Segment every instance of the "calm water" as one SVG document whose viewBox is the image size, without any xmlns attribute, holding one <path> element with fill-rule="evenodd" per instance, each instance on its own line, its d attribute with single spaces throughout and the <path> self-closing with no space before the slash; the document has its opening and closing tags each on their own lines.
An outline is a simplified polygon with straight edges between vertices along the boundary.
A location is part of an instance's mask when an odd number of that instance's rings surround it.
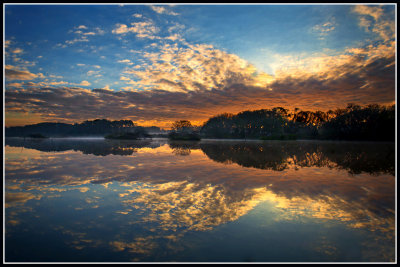
<svg viewBox="0 0 400 267">
<path fill-rule="evenodd" d="M 169 142 L 165 140 L 141 141 L 114 141 L 98 139 L 65 139 L 27 140 L 12 138 L 6 139 L 5 156 L 5 262 L 47 262 L 120 262 L 139 261 L 162 262 L 168 261 L 191 262 L 387 262 L 395 261 L 395 145 L 370 143 L 295 141 L 231 141 Z"/>
</svg>

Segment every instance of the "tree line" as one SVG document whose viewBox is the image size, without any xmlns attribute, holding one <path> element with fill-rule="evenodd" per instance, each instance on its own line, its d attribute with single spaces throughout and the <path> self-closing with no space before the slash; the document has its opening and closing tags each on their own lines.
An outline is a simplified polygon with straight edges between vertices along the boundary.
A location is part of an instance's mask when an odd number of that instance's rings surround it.
<svg viewBox="0 0 400 267">
<path fill-rule="evenodd" d="M 81 123 L 70 124 L 64 123 L 55 123 L 47 122 L 30 125 L 13 127 L 7 127 L 4 135 L 9 137 L 13 136 L 26 137 L 37 135 L 57 137 L 72 136 L 99 136 L 103 137 L 110 134 L 120 135 L 126 133 L 138 132 L 145 133 L 149 130 L 154 131 L 161 130 L 157 127 L 149 127 L 149 129 L 137 125 L 130 120 L 118 120 L 112 121 L 105 119 L 97 119 L 90 121 L 88 120 Z"/>
<path fill-rule="evenodd" d="M 168 135 L 171 140 L 199 140 L 203 138 L 243 139 L 280 140 L 311 139 L 338 140 L 395 141 L 395 105 L 388 106 L 375 104 L 363 106 L 349 103 L 346 108 L 339 108 L 333 111 L 304 111 L 297 108 L 292 111 L 282 107 L 277 107 L 270 109 L 263 109 L 251 111 L 244 111 L 237 114 L 225 113 L 211 117 L 202 126 L 193 126 L 190 121 L 186 120 L 175 121 Z M 124 137 L 126 133 L 136 133 L 141 136 L 149 136 L 147 130 L 151 130 L 153 135 L 162 136 L 160 129 L 156 127 L 142 127 L 137 125 L 130 120 L 119 120 L 111 121 L 104 119 L 95 120 L 72 124 L 47 122 L 38 124 L 14 127 L 6 127 L 5 136 L 22 136 L 26 137 L 31 135 L 56 136 L 104 136 L 108 135 Z"/>
<path fill-rule="evenodd" d="M 346 140 L 391 141 L 395 141 L 395 105 L 387 106 L 375 104 L 367 105 L 363 107 L 355 104 L 348 104 L 347 108 L 339 108 L 334 111 L 330 110 L 326 112 L 320 111 L 305 111 L 295 108 L 293 112 L 281 107 L 277 107 L 270 109 L 263 109 L 251 111 L 244 111 L 237 114 L 224 113 L 213 117 L 209 119 L 200 127 L 193 127 L 190 122 L 184 120 L 175 122 L 172 132 L 175 134 L 180 133 L 184 136 L 189 133 L 192 135 L 196 134 L 200 137 L 205 138 L 248 139 L 277 140 L 312 139 L 331 140 Z"/>
</svg>

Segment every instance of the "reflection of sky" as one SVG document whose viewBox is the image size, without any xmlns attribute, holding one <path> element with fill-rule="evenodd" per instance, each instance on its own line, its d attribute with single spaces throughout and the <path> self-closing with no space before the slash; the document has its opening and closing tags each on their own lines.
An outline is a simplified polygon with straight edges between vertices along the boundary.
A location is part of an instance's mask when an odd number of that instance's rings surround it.
<svg viewBox="0 0 400 267">
<path fill-rule="evenodd" d="M 392 244 L 394 236 L 394 177 L 388 174 L 372 175 L 365 173 L 353 175 L 346 171 L 327 167 L 293 167 L 289 160 L 289 168 L 279 172 L 267 169 L 245 168 L 237 164 L 223 164 L 210 160 L 200 149 L 192 149 L 186 157 L 175 153 L 166 143 L 155 148 L 139 148 L 130 156 L 110 155 L 100 157 L 73 151 L 55 152 L 40 152 L 36 150 L 6 146 L 6 220 L 8 237 L 17 236 L 16 231 L 22 227 L 28 232 L 35 231 L 35 221 L 49 222 L 49 228 L 68 237 L 65 242 L 68 247 L 89 253 L 93 249 L 111 247 L 114 253 L 125 253 L 130 256 L 129 260 L 140 260 L 147 255 L 156 255 L 161 247 L 167 247 L 174 251 L 195 232 L 214 232 L 244 220 L 267 223 L 272 230 L 282 223 L 292 223 L 292 227 L 317 222 L 328 226 L 335 223 L 342 224 L 355 233 L 362 232 L 370 238 L 365 238 L 364 250 L 382 251 L 382 256 L 370 259 L 390 260 L 393 256 L 387 246 Z M 340 242 L 332 244 L 332 240 L 313 240 L 318 244 L 313 250 L 340 260 L 340 253 L 331 251 L 341 249 Z M 274 215 L 267 220 L 266 212 Z M 93 233 L 102 233 L 101 237 Z M 54 212 L 49 218 L 49 211 Z M 367 259 L 364 255 L 359 259 Z"/>
</svg>

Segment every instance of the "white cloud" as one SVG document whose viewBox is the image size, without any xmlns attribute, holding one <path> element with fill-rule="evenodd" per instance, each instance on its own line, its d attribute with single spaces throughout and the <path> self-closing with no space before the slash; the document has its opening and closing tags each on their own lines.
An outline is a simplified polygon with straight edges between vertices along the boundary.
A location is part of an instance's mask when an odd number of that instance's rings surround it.
<svg viewBox="0 0 400 267">
<path fill-rule="evenodd" d="M 63 76 L 51 75 L 47 76 L 50 78 L 56 78 L 60 79 L 64 77 Z"/>
<path fill-rule="evenodd" d="M 78 42 L 87 42 L 89 41 L 86 36 L 82 36 L 81 38 L 76 38 L 72 40 L 69 40 L 65 41 L 65 44 L 71 45 L 74 44 Z"/>
<path fill-rule="evenodd" d="M 85 80 L 83 81 L 78 85 L 85 86 L 90 86 L 91 84 L 91 83 Z"/>
<path fill-rule="evenodd" d="M 182 30 L 185 29 L 185 26 L 181 24 L 177 23 L 175 23 L 175 25 L 168 28 L 169 33 L 170 32 L 178 30 Z"/>
<path fill-rule="evenodd" d="M 94 75 L 98 75 L 100 71 L 97 71 L 91 70 L 87 72 L 87 75 L 90 76 Z"/>
<path fill-rule="evenodd" d="M 60 81 L 58 82 L 52 82 L 48 83 L 51 85 L 55 85 L 55 86 L 59 85 L 63 85 L 70 84 L 68 82 L 64 81 Z"/>
<path fill-rule="evenodd" d="M 178 13 L 168 10 L 164 7 L 162 6 L 150 6 L 150 8 L 154 11 L 159 14 L 164 14 L 176 16 L 179 15 Z"/>
<path fill-rule="evenodd" d="M 98 27 L 96 27 L 95 30 L 97 33 L 98 34 L 102 35 L 106 32 L 105 31 Z"/>
<path fill-rule="evenodd" d="M 68 46 L 68 45 L 72 45 L 79 42 L 89 42 L 88 36 L 94 36 L 99 34 L 101 35 L 105 33 L 105 31 L 104 31 L 98 27 L 94 28 L 95 29 L 91 31 L 90 32 L 88 27 L 84 25 L 80 25 L 80 26 L 73 28 L 75 29 L 79 29 L 75 31 L 71 30 L 68 32 L 70 33 L 72 32 L 77 35 L 77 37 L 71 40 L 67 40 L 64 44 L 59 43 L 58 45 L 57 43 L 57 47 L 61 47 L 64 48 Z"/>
<path fill-rule="evenodd" d="M 124 60 L 119 60 L 116 62 L 120 63 L 124 63 L 130 65 L 135 64 L 133 63 L 128 59 L 122 59 Z"/>
<path fill-rule="evenodd" d="M 312 28 L 312 32 L 318 35 L 321 40 L 325 39 L 325 38 L 330 32 L 334 31 L 336 27 L 335 19 L 333 16 L 330 20 L 324 23 L 316 25 Z"/>
<path fill-rule="evenodd" d="M 186 48 L 183 46 L 179 47 L 176 45 L 163 45 L 160 51 L 151 53 L 145 52 L 141 54 L 147 61 L 148 65 L 144 68 L 135 66 L 124 71 L 125 74 L 135 75 L 139 80 L 134 84 L 144 89 L 154 89 L 185 92 L 190 91 L 206 91 L 228 87 L 233 84 L 243 84 L 262 87 L 272 80 L 271 76 L 264 73 L 256 73 L 256 68 L 244 60 L 233 54 L 228 54 L 209 45 L 193 45 L 187 44 Z"/>
<path fill-rule="evenodd" d="M 129 28 L 127 25 L 123 24 L 116 24 L 116 28 L 112 31 L 112 33 L 117 34 L 124 34 L 130 32 L 135 33 L 137 37 L 142 38 L 157 39 L 161 38 L 154 35 L 159 32 L 159 29 L 150 21 L 145 21 L 143 22 L 137 22 L 131 23 L 131 25 Z"/>
<path fill-rule="evenodd" d="M 46 77 L 42 74 L 44 73 L 37 73 L 37 77 L 39 78 L 43 78 L 42 79 Z"/>
<path fill-rule="evenodd" d="M 129 32 L 129 30 L 127 26 L 128 25 L 122 24 L 116 24 L 117 27 L 113 30 L 112 29 L 112 33 L 117 34 L 123 34 Z"/>
</svg>

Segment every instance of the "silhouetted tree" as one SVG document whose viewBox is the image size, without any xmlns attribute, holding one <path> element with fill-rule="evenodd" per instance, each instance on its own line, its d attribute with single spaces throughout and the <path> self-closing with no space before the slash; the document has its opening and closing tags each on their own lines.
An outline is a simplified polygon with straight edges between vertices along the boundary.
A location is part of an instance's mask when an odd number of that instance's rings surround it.
<svg viewBox="0 0 400 267">
<path fill-rule="evenodd" d="M 172 129 L 168 135 L 169 138 L 173 140 L 200 140 L 200 136 L 199 135 L 195 130 L 190 121 L 186 120 L 181 120 L 179 121 L 175 121 L 172 125 Z"/>
</svg>

